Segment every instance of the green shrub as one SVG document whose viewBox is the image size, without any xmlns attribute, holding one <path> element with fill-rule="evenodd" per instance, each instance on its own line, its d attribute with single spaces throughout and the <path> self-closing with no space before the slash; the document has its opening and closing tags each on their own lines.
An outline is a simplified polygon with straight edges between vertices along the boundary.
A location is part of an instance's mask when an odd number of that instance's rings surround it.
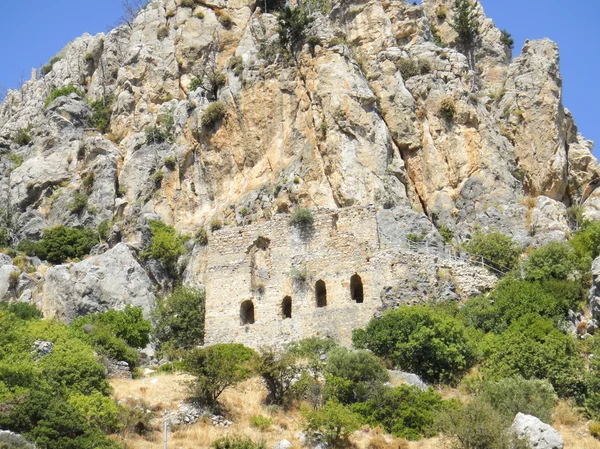
<svg viewBox="0 0 600 449">
<path fill-rule="evenodd" d="M 211 103 L 203 113 L 201 119 L 202 126 L 206 128 L 211 128 L 213 127 L 226 116 L 227 110 L 226 106 L 224 102 L 214 102 L 216 103 Z"/>
<path fill-rule="evenodd" d="M 219 396 L 226 388 L 248 379 L 251 375 L 250 360 L 254 357 L 255 352 L 241 344 L 218 344 L 204 348 L 196 348 L 188 352 L 184 360 L 185 368 L 187 372 L 195 376 L 194 380 L 190 381 L 188 390 L 190 401 L 204 406 L 215 407 Z"/>
<path fill-rule="evenodd" d="M 511 445 L 510 436 L 507 431 L 510 421 L 508 422 L 488 404 L 480 400 L 476 400 L 461 406 L 455 410 L 451 410 L 441 413 L 437 421 L 437 426 L 440 431 L 454 440 L 457 448 L 472 449 L 507 449 L 511 447 L 518 448 Z"/>
<path fill-rule="evenodd" d="M 303 7 L 299 6 L 292 8 L 284 6 L 277 15 L 277 21 L 278 25 L 277 30 L 279 37 L 280 45 L 294 55 L 301 50 L 306 38 L 306 32 L 314 19 L 309 15 L 307 10 Z"/>
<path fill-rule="evenodd" d="M 262 431 L 266 431 L 268 429 L 273 425 L 273 421 L 269 418 L 262 415 L 255 415 L 251 417 L 250 421 L 250 425 Z"/>
<path fill-rule="evenodd" d="M 99 238 L 105 241 L 109 236 L 111 229 L 113 225 L 113 222 L 109 220 L 104 220 L 98 225 L 97 230 L 97 232 L 99 236 Z"/>
<path fill-rule="evenodd" d="M 24 321 L 37 320 L 42 318 L 42 314 L 39 309 L 35 306 L 27 303 L 22 302 L 10 303 L 2 302 L 0 305 L 0 311 L 5 310 L 17 318 Z"/>
<path fill-rule="evenodd" d="M 580 226 L 580 230 L 571 237 L 569 244 L 573 250 L 573 259 L 579 270 L 585 272 L 591 268 L 592 263 L 600 254 L 600 222 L 596 221 L 583 221 Z"/>
<path fill-rule="evenodd" d="M 292 214 L 290 219 L 290 223 L 292 226 L 303 227 L 309 227 L 313 225 L 314 221 L 314 216 L 311 210 L 307 208 L 297 208 Z"/>
<path fill-rule="evenodd" d="M 165 159 L 165 166 L 171 171 L 175 169 L 177 165 L 177 160 L 174 156 L 170 156 Z"/>
<path fill-rule="evenodd" d="M 92 231 L 88 229 L 81 230 L 74 228 L 68 228 L 64 226 L 59 226 L 45 230 L 41 240 L 37 242 L 23 241 L 18 245 L 17 249 L 23 250 L 29 255 L 36 256 L 53 264 L 60 264 L 69 259 L 80 258 L 89 253 L 92 247 L 98 243 L 97 235 Z"/>
<path fill-rule="evenodd" d="M 485 233 L 481 231 L 477 231 L 468 243 L 464 245 L 465 250 L 474 257 L 483 256 L 486 263 L 501 271 L 514 268 L 519 261 L 521 250 L 518 244 L 510 237 L 497 232 Z"/>
<path fill-rule="evenodd" d="M 210 227 L 212 232 L 216 231 L 222 228 L 223 227 L 223 223 L 222 222 L 219 218 L 215 217 L 212 221 L 211 219 Z"/>
<path fill-rule="evenodd" d="M 561 397 L 571 396 L 577 398 L 581 396 L 583 389 L 583 363 L 579 356 L 573 337 L 564 334 L 557 330 L 553 321 L 532 313 L 522 317 L 509 326 L 505 332 L 492 338 L 486 350 L 486 358 L 484 364 L 483 372 L 493 379 L 497 379 L 520 375 L 526 379 L 546 379 L 550 382 Z"/>
<path fill-rule="evenodd" d="M 105 326 L 117 337 L 122 339 L 130 346 L 134 348 L 143 348 L 150 342 L 150 333 L 152 329 L 150 322 L 143 317 L 143 312 L 141 307 L 133 307 L 129 304 L 122 310 L 117 310 L 111 309 L 105 312 L 89 314 L 74 321 L 80 327 L 86 324 L 100 324 Z"/>
<path fill-rule="evenodd" d="M 181 0 L 180 5 L 182 7 L 186 7 L 193 8 L 195 5 L 195 0 Z"/>
<path fill-rule="evenodd" d="M 158 28 L 157 33 L 157 38 L 160 42 L 161 41 L 165 39 L 169 36 L 170 32 L 169 27 L 167 26 L 162 26 Z"/>
<path fill-rule="evenodd" d="M 74 93 L 75 94 L 82 98 L 86 95 L 77 88 L 78 87 L 72 86 L 66 86 L 64 87 L 55 89 L 51 92 L 49 96 L 45 101 L 44 107 L 46 108 L 56 99 L 62 96 L 67 96 Z"/>
<path fill-rule="evenodd" d="M 90 191 L 93 187 L 95 179 L 94 171 L 90 171 L 83 179 L 82 184 L 84 188 L 88 191 Z"/>
<path fill-rule="evenodd" d="M 359 415 L 340 403 L 333 401 L 328 401 L 321 409 L 317 410 L 304 409 L 302 413 L 305 420 L 304 429 L 311 435 L 317 438 L 321 438 L 326 445 L 334 447 L 343 446 L 346 442 L 349 435 L 360 427 L 361 419 Z"/>
<path fill-rule="evenodd" d="M 385 382 L 389 381 L 389 375 L 385 367 L 377 357 L 365 350 L 349 351 L 341 346 L 330 351 L 327 356 L 327 362 L 324 369 L 326 381 L 326 396 L 335 399 L 344 404 L 351 404 L 357 402 L 362 402 L 370 398 Z"/>
<path fill-rule="evenodd" d="M 230 68 L 233 72 L 235 76 L 239 76 L 242 75 L 244 67 L 243 60 L 242 56 L 233 56 L 229 62 L 229 66 Z"/>
<path fill-rule="evenodd" d="M 0 227 L 0 248 L 10 247 L 10 239 L 9 234 L 7 229 L 3 227 Z"/>
<path fill-rule="evenodd" d="M 310 337 L 289 344 L 287 347 L 288 352 L 307 362 L 313 371 L 319 371 L 323 369 L 323 362 L 320 358 L 339 346 L 334 340 L 315 337 Z"/>
<path fill-rule="evenodd" d="M 100 355 L 104 356 L 117 361 L 124 361 L 128 363 L 131 369 L 137 366 L 139 354 L 136 350 L 128 345 L 123 339 L 116 337 L 112 331 L 105 325 L 101 324 L 87 324 L 82 326 L 74 325 L 73 328 L 78 330 L 82 340 L 93 346 Z"/>
<path fill-rule="evenodd" d="M 199 228 L 195 235 L 196 241 L 197 244 L 202 245 L 204 246 L 208 244 L 208 233 L 206 229 L 207 228 L 202 227 L 200 228 Z"/>
<path fill-rule="evenodd" d="M 188 238 L 179 235 L 174 228 L 158 220 L 149 221 L 152 238 L 150 245 L 146 250 L 142 252 L 141 257 L 148 259 L 154 259 L 160 261 L 165 267 L 172 277 L 177 278 L 178 274 L 176 265 L 178 257 L 185 253 L 184 243 Z"/>
<path fill-rule="evenodd" d="M 162 126 L 155 125 L 153 126 L 147 127 L 145 131 L 147 143 L 160 144 L 166 142 L 170 142 L 173 136 L 169 130 Z"/>
<path fill-rule="evenodd" d="M 292 354 L 288 352 L 277 352 L 272 349 L 264 349 L 254 357 L 252 365 L 253 369 L 262 379 L 268 392 L 267 403 L 279 405 L 284 405 L 291 397 L 292 388 L 302 368 L 296 364 L 296 357 Z"/>
<path fill-rule="evenodd" d="M 51 72 L 55 63 L 61 60 L 62 58 L 57 56 L 53 56 L 47 64 L 43 65 L 41 69 L 40 68 L 40 73 L 44 76 Z"/>
<path fill-rule="evenodd" d="M 454 236 L 454 235 L 451 229 L 446 225 L 443 224 L 439 226 L 438 231 L 442 237 L 445 243 L 448 244 L 453 240 Z"/>
<path fill-rule="evenodd" d="M 525 379 L 519 376 L 493 381 L 487 381 L 482 386 L 479 398 L 488 403 L 508 421 L 514 419 L 515 415 L 520 412 L 525 414 L 532 415 L 547 423 L 551 423 L 552 414 L 557 402 L 557 396 L 552 386 L 547 380 L 529 379 Z"/>
<path fill-rule="evenodd" d="M 591 422 L 593 423 L 588 424 L 588 430 L 590 433 L 590 435 L 596 439 L 600 439 L 600 423 L 596 422 Z"/>
<path fill-rule="evenodd" d="M 236 436 L 226 436 L 216 440 L 211 443 L 211 447 L 214 449 L 266 449 L 266 444 L 262 441 L 257 443 L 248 437 Z"/>
<path fill-rule="evenodd" d="M 463 325 L 457 319 L 423 306 L 411 306 L 389 311 L 380 318 L 371 320 L 365 330 L 355 330 L 352 335 L 355 347 L 368 349 L 400 369 L 416 373 L 428 382 L 453 382 L 474 363 L 474 352 Z"/>
<path fill-rule="evenodd" d="M 373 397 L 364 402 L 354 404 L 351 408 L 362 416 L 364 421 L 373 427 L 381 426 L 388 432 L 395 436 L 415 440 L 425 437 L 432 436 L 436 433 L 434 427 L 436 416 L 443 411 L 454 406 L 454 402 L 446 403 L 442 400 L 441 395 L 430 388 L 424 392 L 413 386 L 401 386 L 395 388 L 383 387 L 378 389 Z"/>
<path fill-rule="evenodd" d="M 112 110 L 114 102 L 114 97 L 109 97 L 107 98 L 100 99 L 91 103 L 92 115 L 89 120 L 89 126 L 94 128 L 101 133 L 107 133 L 110 129 Z"/>
<path fill-rule="evenodd" d="M 233 22 L 230 16 L 224 13 L 221 13 L 218 18 L 219 23 L 225 28 L 228 29 L 233 25 Z"/>
<path fill-rule="evenodd" d="M 16 136 L 14 137 L 13 142 L 20 146 L 24 146 L 29 144 L 31 142 L 30 127 L 26 128 L 20 129 Z"/>
<path fill-rule="evenodd" d="M 120 413 L 118 405 L 112 398 L 104 396 L 98 392 L 94 392 L 88 396 L 80 394 L 75 394 L 69 397 L 68 402 L 85 420 L 87 424 L 90 428 L 96 428 L 101 431 L 107 433 L 113 433 L 120 429 Z"/>
<path fill-rule="evenodd" d="M 432 71 L 432 65 L 430 60 L 421 57 L 417 60 L 411 59 L 401 59 L 396 62 L 397 69 L 401 72 L 403 80 L 405 81 L 415 76 L 427 74 Z"/>
<path fill-rule="evenodd" d="M 152 336 L 159 350 L 163 352 L 176 348 L 185 349 L 190 349 L 203 343 L 204 336 L 205 294 L 204 290 L 198 290 L 179 287 L 172 294 L 165 298 L 158 297 L 151 314 L 153 328 Z"/>
<path fill-rule="evenodd" d="M 439 111 L 442 116 L 448 121 L 452 121 L 454 117 L 456 112 L 456 108 L 455 103 L 453 98 L 448 96 L 441 100 Z"/>
<path fill-rule="evenodd" d="M 17 168 L 21 166 L 23 162 L 24 161 L 23 156 L 12 153 L 8 155 L 8 159 L 14 164 L 15 168 Z"/>
<path fill-rule="evenodd" d="M 503 29 L 502 31 L 501 29 L 501 43 L 506 46 L 510 49 L 514 49 L 514 40 L 511 35 L 507 30 Z"/>
<path fill-rule="evenodd" d="M 551 242 L 549 244 L 530 253 L 524 265 L 525 279 L 532 281 L 542 281 L 550 279 L 562 280 L 566 280 L 573 271 L 575 267 L 572 261 L 572 250 L 567 243 Z"/>
<path fill-rule="evenodd" d="M 69 211 L 73 214 L 77 214 L 83 211 L 88 205 L 88 197 L 85 193 L 76 192 L 72 194 L 71 200 L 68 204 Z"/>
</svg>

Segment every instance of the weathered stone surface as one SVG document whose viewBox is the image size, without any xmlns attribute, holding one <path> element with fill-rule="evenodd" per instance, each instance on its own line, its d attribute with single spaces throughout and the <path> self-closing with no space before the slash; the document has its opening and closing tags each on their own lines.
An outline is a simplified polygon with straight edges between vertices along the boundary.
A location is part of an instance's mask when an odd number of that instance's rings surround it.
<svg viewBox="0 0 600 449">
<path fill-rule="evenodd" d="M 0 444 L 6 444 L 8 448 L 31 449 L 36 449 L 36 446 L 24 437 L 21 435 L 8 431 L 0 430 Z"/>
<path fill-rule="evenodd" d="M 100 255 L 91 257 L 79 263 L 55 266 L 47 270 L 42 302 L 42 309 L 47 316 L 52 316 L 69 321 L 77 317 L 88 313 L 105 311 L 112 308 L 121 310 L 127 304 L 142 307 L 147 317 L 155 298 L 152 282 L 126 245 L 122 243 Z"/>
<path fill-rule="evenodd" d="M 511 431 L 513 431 L 518 438 L 526 439 L 528 444 L 531 449 L 562 449 L 564 444 L 563 439 L 559 432 L 549 425 L 544 423 L 534 416 L 518 413 L 515 418 L 511 427 Z"/>
</svg>

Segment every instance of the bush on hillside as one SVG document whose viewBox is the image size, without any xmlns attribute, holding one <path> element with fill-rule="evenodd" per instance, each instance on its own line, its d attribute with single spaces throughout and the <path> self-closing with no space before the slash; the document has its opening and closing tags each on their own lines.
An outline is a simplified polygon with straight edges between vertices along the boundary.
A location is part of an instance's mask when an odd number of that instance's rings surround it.
<svg viewBox="0 0 600 449">
<path fill-rule="evenodd" d="M 427 382 L 453 382 L 474 364 L 474 352 L 464 327 L 459 320 L 424 306 L 409 306 L 387 312 L 380 318 L 372 319 L 364 330 L 356 330 L 353 334 L 353 341 L 356 347 L 368 349 L 400 369 L 418 374 Z"/>
<path fill-rule="evenodd" d="M 436 416 L 449 407 L 455 407 L 454 402 L 444 402 L 440 394 L 431 389 L 423 391 L 413 386 L 401 386 L 396 388 L 384 387 L 379 388 L 373 396 L 365 402 L 357 403 L 350 408 L 361 415 L 364 421 L 373 427 L 380 426 L 395 436 L 415 440 L 425 437 L 433 436 L 435 432 L 434 425 Z"/>
<path fill-rule="evenodd" d="M 297 208 L 292 214 L 290 220 L 290 224 L 294 226 L 301 227 L 309 227 L 313 225 L 314 221 L 314 216 L 311 210 L 307 208 Z"/>
<path fill-rule="evenodd" d="M 97 100 L 91 103 L 92 113 L 89 122 L 89 126 L 93 127 L 99 132 L 104 134 L 108 132 L 110 129 L 112 110 L 114 102 L 114 97 L 110 97 Z"/>
<path fill-rule="evenodd" d="M 92 247 L 98 243 L 98 237 L 92 230 L 86 229 L 82 230 L 63 226 L 58 226 L 44 231 L 42 239 L 37 242 L 33 242 L 27 239 L 20 242 L 16 249 L 24 252 L 30 256 L 36 256 L 53 264 L 60 264 L 69 259 L 81 258 L 83 256 L 88 254 Z"/>
<path fill-rule="evenodd" d="M 55 56 L 50 59 L 48 63 L 42 66 L 40 70 L 40 73 L 44 76 L 48 74 L 52 71 L 54 64 L 62 59 L 61 57 Z"/>
<path fill-rule="evenodd" d="M 261 377 L 268 392 L 267 403 L 279 405 L 285 405 L 293 396 L 293 387 L 303 367 L 298 365 L 295 356 L 288 352 L 277 352 L 272 349 L 263 349 L 260 353 L 255 356 L 253 360 L 253 371 Z"/>
<path fill-rule="evenodd" d="M 467 252 L 474 256 L 483 256 L 488 264 L 499 270 L 503 271 L 514 268 L 518 263 L 521 250 L 518 244 L 510 237 L 497 232 L 485 233 L 481 231 L 477 231 L 469 242 L 464 247 Z"/>
<path fill-rule="evenodd" d="M 263 441 L 255 442 L 248 437 L 234 436 L 226 436 L 216 440 L 211 443 L 211 448 L 216 449 L 266 449 L 266 445 Z"/>
<path fill-rule="evenodd" d="M 536 281 L 541 282 L 549 279 L 560 280 L 566 280 L 575 269 L 572 250 L 567 243 L 556 242 L 552 242 L 547 245 L 532 252 L 524 263 L 525 279 L 531 281 Z"/>
<path fill-rule="evenodd" d="M 83 211 L 88 205 L 88 197 L 85 193 L 76 192 L 72 194 L 71 200 L 68 204 L 69 211 L 73 214 L 77 214 Z"/>
<path fill-rule="evenodd" d="M 361 417 L 357 413 L 353 412 L 347 407 L 335 401 L 328 401 L 321 409 L 315 410 L 304 409 L 302 413 L 305 420 L 304 430 L 314 437 L 319 438 L 329 447 L 336 447 L 343 446 L 347 441 L 349 435 L 360 427 L 361 421 Z"/>
<path fill-rule="evenodd" d="M 169 297 L 157 298 L 155 306 L 151 312 L 152 324 L 153 324 L 152 337 L 160 352 L 167 355 L 177 349 L 190 349 L 203 343 L 204 335 L 205 309 L 205 291 L 201 290 L 178 287 Z"/>
<path fill-rule="evenodd" d="M 255 355 L 255 351 L 240 344 L 218 344 L 204 348 L 196 348 L 188 352 L 184 360 L 185 370 L 196 378 L 188 384 L 189 401 L 201 405 L 211 407 L 216 407 L 219 396 L 225 389 L 249 378 L 252 373 L 250 361 Z"/>
<path fill-rule="evenodd" d="M 173 278 L 177 278 L 179 274 L 176 265 L 178 257 L 185 253 L 184 243 L 189 239 L 178 234 L 174 228 L 158 220 L 149 221 L 152 238 L 150 245 L 146 250 L 142 252 L 141 257 L 148 259 L 154 259 L 160 261 L 165 267 L 169 273 Z"/>
<path fill-rule="evenodd" d="M 204 127 L 209 129 L 213 127 L 226 116 L 227 110 L 225 103 L 221 102 L 214 102 L 209 105 L 202 115 L 201 122 Z"/>
<path fill-rule="evenodd" d="M 324 370 L 326 381 L 325 393 L 328 398 L 334 398 L 345 405 L 364 401 L 371 397 L 385 382 L 389 381 L 389 375 L 385 367 L 377 357 L 365 350 L 359 350 L 351 351 L 342 347 L 334 349 L 328 353 L 327 360 Z"/>
<path fill-rule="evenodd" d="M 547 379 L 553 386 L 560 397 L 570 397 L 580 398 L 583 393 L 583 363 L 579 356 L 575 342 L 572 336 L 561 333 L 551 319 L 541 317 L 537 314 L 531 313 L 520 318 L 508 327 L 506 331 L 499 335 L 492 337 L 486 350 L 487 357 L 484 363 L 483 371 L 492 379 L 498 379 L 516 376 L 521 376 L 526 379 Z"/>
<path fill-rule="evenodd" d="M 44 106 L 46 109 L 53 101 L 62 96 L 67 96 L 71 94 L 75 94 L 80 97 L 84 99 L 85 94 L 78 89 L 77 87 L 73 86 L 67 86 L 55 89 L 54 89 L 46 100 Z"/>
</svg>

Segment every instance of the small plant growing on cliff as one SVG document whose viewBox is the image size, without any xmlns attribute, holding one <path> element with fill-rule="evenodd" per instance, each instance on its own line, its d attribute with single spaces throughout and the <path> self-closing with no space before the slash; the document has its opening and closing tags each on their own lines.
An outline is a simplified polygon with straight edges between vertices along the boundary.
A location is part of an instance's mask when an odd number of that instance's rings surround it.
<svg viewBox="0 0 600 449">
<path fill-rule="evenodd" d="M 230 16 L 224 13 L 221 13 L 218 18 L 219 23 L 225 28 L 228 29 L 232 27 L 233 23 L 233 22 Z"/>
<path fill-rule="evenodd" d="M 82 98 L 86 95 L 82 92 L 75 86 L 67 86 L 60 88 L 54 89 L 46 100 L 44 106 L 46 108 L 56 99 L 62 96 L 67 96 L 71 94 L 75 94 Z"/>
<path fill-rule="evenodd" d="M 165 26 L 163 26 L 159 28 L 157 32 L 157 39 L 161 41 L 165 39 L 169 36 L 169 27 Z"/>
<path fill-rule="evenodd" d="M 298 227 L 304 227 L 304 228 L 312 226 L 314 222 L 314 216 L 311 210 L 306 208 L 297 208 L 293 213 L 290 219 L 290 225 Z"/>
<path fill-rule="evenodd" d="M 454 235 L 452 231 L 447 225 L 443 224 L 438 228 L 438 231 L 442 237 L 445 243 L 448 244 L 453 240 Z"/>
<path fill-rule="evenodd" d="M 452 97 L 445 97 L 441 102 L 439 111 L 442 116 L 448 121 L 452 121 L 454 117 L 456 112 L 456 108 L 455 103 Z"/>
<path fill-rule="evenodd" d="M 207 228 L 201 227 L 196 233 L 195 237 L 196 239 L 196 243 L 200 245 L 204 246 L 208 244 L 208 233 L 206 229 Z"/>
<path fill-rule="evenodd" d="M 501 29 L 501 43 L 506 46 L 510 49 L 514 49 L 514 40 L 511 35 L 507 30 L 503 29 L 502 31 Z"/>
<path fill-rule="evenodd" d="M 31 127 L 27 127 L 27 128 L 20 129 L 16 136 L 14 137 L 13 142 L 17 144 L 18 145 L 23 146 L 28 145 L 31 141 L 31 134 L 30 136 Z"/>
<path fill-rule="evenodd" d="M 471 3 L 469 0 L 456 0 L 455 5 L 454 16 L 451 25 L 458 35 L 458 43 L 469 50 L 474 44 L 476 39 L 479 35 L 479 26 L 476 5 Z"/>
<path fill-rule="evenodd" d="M 114 97 L 111 96 L 106 98 L 100 99 L 91 103 L 92 115 L 89 120 L 89 125 L 101 133 L 106 133 L 110 130 L 110 126 L 112 113 L 112 109 L 114 101 Z"/>
<path fill-rule="evenodd" d="M 60 264 L 70 258 L 79 258 L 89 253 L 92 247 L 98 243 L 98 235 L 91 230 L 87 229 L 83 230 L 59 226 L 45 230 L 41 240 L 37 242 L 33 242 L 27 239 L 20 242 L 17 249 L 25 252 L 31 256 L 35 256 L 54 264 Z"/>
<path fill-rule="evenodd" d="M 206 128 L 211 128 L 225 117 L 227 111 L 225 103 L 221 102 L 216 102 L 209 105 L 202 115 L 201 120 L 202 126 Z"/>
<path fill-rule="evenodd" d="M 174 228 L 158 220 L 151 220 L 149 224 L 152 236 L 151 244 L 146 250 L 142 252 L 141 256 L 146 259 L 154 259 L 162 262 L 166 269 L 174 278 L 178 277 L 176 266 L 178 257 L 185 253 L 185 249 L 184 244 L 187 238 L 178 234 Z"/>
<path fill-rule="evenodd" d="M 313 20 L 304 7 L 300 6 L 293 8 L 286 6 L 279 12 L 277 17 L 278 25 L 277 29 L 281 46 L 296 58 L 306 40 L 306 31 Z"/>
<path fill-rule="evenodd" d="M 172 171 L 176 168 L 177 164 L 177 161 L 175 157 L 174 156 L 170 156 L 166 158 L 164 163 L 166 168 Z"/>
<path fill-rule="evenodd" d="M 15 168 L 16 168 L 20 167 L 23 163 L 24 159 L 23 156 L 12 153 L 8 155 L 9 162 L 10 161 L 14 164 Z"/>
<path fill-rule="evenodd" d="M 72 198 L 68 205 L 69 211 L 74 214 L 82 212 L 88 205 L 88 196 L 83 193 L 77 192 L 72 195 Z"/>
<path fill-rule="evenodd" d="M 486 233 L 479 231 L 474 234 L 472 238 L 464 247 L 467 252 L 475 257 L 484 257 L 487 263 L 493 266 L 497 269 L 504 270 L 513 268 L 518 263 L 521 250 L 518 244 L 510 237 L 497 232 Z"/>
<path fill-rule="evenodd" d="M 223 226 L 223 224 L 221 220 L 217 217 L 216 217 L 211 221 L 210 226 L 210 228 L 213 232 L 218 230 L 222 228 Z"/>
<path fill-rule="evenodd" d="M 170 141 L 172 138 L 172 134 L 166 129 L 162 126 L 154 125 L 156 126 L 151 126 L 147 128 L 145 132 L 147 141 L 148 143 L 159 144 Z"/>
<path fill-rule="evenodd" d="M 235 76 L 239 76 L 242 75 L 244 67 L 243 63 L 243 59 L 242 56 L 236 56 L 232 57 L 229 63 L 229 67 L 233 72 Z"/>
<path fill-rule="evenodd" d="M 55 56 L 50 59 L 50 60 L 47 64 L 43 65 L 41 69 L 40 68 L 40 73 L 44 76 L 48 74 L 52 71 L 54 64 L 62 59 L 61 57 Z"/>
<path fill-rule="evenodd" d="M 180 5 L 182 7 L 187 7 L 191 8 L 195 6 L 195 0 L 181 0 Z"/>
</svg>

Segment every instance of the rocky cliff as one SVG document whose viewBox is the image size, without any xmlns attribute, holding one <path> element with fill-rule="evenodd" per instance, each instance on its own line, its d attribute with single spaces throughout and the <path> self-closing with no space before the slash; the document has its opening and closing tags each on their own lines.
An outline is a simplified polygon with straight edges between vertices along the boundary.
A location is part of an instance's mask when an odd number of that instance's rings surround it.
<svg viewBox="0 0 600 449">
<path fill-rule="evenodd" d="M 436 229 L 449 228 L 457 242 L 467 240 L 475 228 L 501 230 L 525 246 L 563 239 L 571 233 L 569 212 L 576 209 L 588 218 L 600 219 L 599 165 L 591 152 L 593 144 L 578 133 L 573 117 L 563 105 L 558 46 L 549 40 L 528 41 L 514 60 L 500 32 L 477 4 L 480 37 L 467 56 L 460 51 L 452 22 L 454 0 L 423 0 L 421 6 L 402 0 L 373 0 L 313 1 L 306 5 L 313 20 L 305 27 L 303 45 L 287 53 L 280 48 L 277 17 L 270 13 L 269 3 L 250 0 L 152 0 L 132 23 L 95 36 L 85 35 L 68 44 L 45 75 L 36 74 L 17 91 L 11 91 L 0 106 L 0 198 L 14 241 L 39 238 L 45 229 L 59 224 L 94 228 L 106 220 L 114 221 L 108 245 L 96 249 L 96 258 L 113 259 L 112 266 L 128 266 L 132 271 L 104 281 L 112 262 L 84 261 L 89 267 L 65 267 L 20 274 L 19 283 L 3 290 L 25 298 L 44 297 L 48 310 L 63 310 L 54 299 L 75 293 L 102 307 L 118 306 L 120 300 L 111 291 L 136 298 L 135 304 L 152 302 L 154 292 L 146 284 L 160 282 L 161 274 L 134 261 L 135 252 L 148 241 L 147 218 L 158 218 L 191 235 L 217 218 L 229 227 L 265 222 L 298 206 L 334 209 L 373 204 L 408 229 L 415 229 L 434 242 L 442 241 Z M 205 254 L 195 248 L 181 264 L 187 264 L 186 281 L 201 284 Z M 89 124 L 100 101 L 107 105 L 111 123 L 104 129 Z M 86 208 L 75 210 L 70 206 L 76 193 L 88 195 Z M 1 281 L 20 269 L 7 262 L 0 270 Z M 72 85 L 79 91 L 54 98 L 53 90 Z M 85 276 L 86 288 L 71 285 Z M 94 264 L 104 266 L 104 274 L 92 270 Z M 96 310 L 84 300 L 82 310 Z"/>
</svg>

